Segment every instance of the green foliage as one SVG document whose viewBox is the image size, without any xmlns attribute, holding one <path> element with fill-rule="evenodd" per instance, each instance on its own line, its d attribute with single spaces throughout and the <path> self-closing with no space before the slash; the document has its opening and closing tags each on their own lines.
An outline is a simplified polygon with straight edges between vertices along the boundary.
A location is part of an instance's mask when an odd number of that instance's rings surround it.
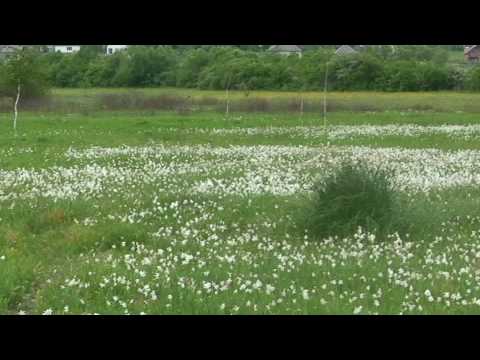
<svg viewBox="0 0 480 360">
<path fill-rule="evenodd" d="M 417 69 L 418 73 L 419 83 L 420 90 L 427 91 L 435 91 L 445 89 L 449 89 L 453 87 L 453 85 L 450 81 L 449 75 L 449 71 L 447 67 L 440 65 L 436 65 L 432 63 L 421 63 Z"/>
<path fill-rule="evenodd" d="M 432 91 L 453 89 L 455 85 L 449 73 L 453 72 L 444 65 L 436 65 L 430 62 L 403 61 L 392 62 L 385 65 L 383 73 L 378 80 L 377 85 L 377 90 L 390 91 Z"/>
<path fill-rule="evenodd" d="M 300 58 L 295 56 L 285 57 L 272 54 L 266 51 L 269 45 L 212 45 L 132 46 L 126 51 L 105 57 L 102 47 L 91 45 L 82 47 L 80 52 L 73 54 L 55 54 L 37 55 L 48 73 L 48 77 L 52 84 L 58 87 L 149 87 L 172 86 L 216 90 L 224 90 L 228 87 L 234 90 L 322 90 L 324 85 L 327 62 L 329 66 L 329 90 L 336 91 L 380 90 L 385 91 L 419 91 L 463 89 L 466 76 L 459 66 L 448 62 L 451 49 L 447 46 L 371 46 L 355 55 L 339 56 L 334 54 L 335 46 L 306 45 L 304 56 Z M 476 89 L 474 72 L 467 82 L 467 88 Z"/>
<path fill-rule="evenodd" d="M 176 62 L 175 52 L 168 48 L 133 47 L 129 52 L 128 62 L 126 62 L 123 69 L 126 83 L 125 85 L 135 87 L 148 86 L 171 85 L 172 83 L 171 78 L 169 73 Z"/>
<path fill-rule="evenodd" d="M 32 50 L 24 50 L 13 55 L 14 56 L 4 63 L 0 65 L 0 97 L 16 97 L 18 85 L 21 85 L 22 93 L 22 97 L 32 97 L 44 95 L 48 89 L 47 77 L 37 53 Z"/>
<path fill-rule="evenodd" d="M 308 214 L 308 226 L 312 231 L 314 235 L 320 238 L 335 236 L 345 237 L 357 231 L 359 227 L 372 233 L 386 234 L 392 230 L 398 208 L 398 203 L 395 192 L 392 188 L 390 182 L 391 174 L 383 170 L 370 168 L 364 164 L 344 163 L 332 175 L 323 181 L 316 184 L 314 188 L 314 195 L 311 208 Z"/>
<path fill-rule="evenodd" d="M 394 59 L 409 61 L 432 61 L 438 64 L 445 63 L 448 59 L 448 52 L 447 50 L 437 46 L 417 45 L 406 45 L 402 46 L 397 46 L 395 52 L 390 56 Z"/>
<path fill-rule="evenodd" d="M 121 56 L 111 56 L 105 59 L 98 57 L 91 62 L 86 71 L 84 77 L 85 82 L 87 87 L 94 87 L 107 86 L 109 87 L 114 85 L 114 79 L 121 60 Z"/>
<path fill-rule="evenodd" d="M 467 89 L 475 91 L 480 91 L 480 67 L 478 66 L 473 67 L 468 73 L 466 81 L 466 85 Z"/>
<path fill-rule="evenodd" d="M 210 64 L 212 60 L 210 54 L 206 50 L 202 49 L 197 49 L 189 52 L 184 56 L 179 65 L 177 72 L 177 85 L 183 87 L 195 87 L 198 83 L 199 78 L 201 70 Z"/>
<path fill-rule="evenodd" d="M 56 53 L 47 55 L 46 63 L 49 64 L 49 78 L 52 83 L 59 87 L 68 87 L 85 86 L 85 74 L 88 68 L 91 58 L 79 53 L 74 55 L 63 56 L 62 54 Z"/>
<path fill-rule="evenodd" d="M 380 59 L 368 53 L 366 54 L 361 54 L 344 57 L 337 57 L 332 67 L 332 86 L 338 90 L 375 90 L 377 79 L 382 75 L 383 65 Z"/>
</svg>

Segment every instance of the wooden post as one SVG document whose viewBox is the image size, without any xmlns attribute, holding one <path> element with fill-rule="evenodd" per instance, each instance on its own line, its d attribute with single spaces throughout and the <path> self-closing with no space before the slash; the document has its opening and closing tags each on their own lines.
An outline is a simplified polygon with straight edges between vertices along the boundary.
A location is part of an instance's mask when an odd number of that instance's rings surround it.
<svg viewBox="0 0 480 360">
<path fill-rule="evenodd" d="M 300 107 L 301 116 L 303 117 L 304 113 L 304 97 L 302 93 Z"/>
<path fill-rule="evenodd" d="M 226 94 L 226 115 L 228 119 L 230 111 L 230 106 L 229 91 L 229 87 L 227 87 Z"/>
<path fill-rule="evenodd" d="M 14 121 L 13 126 L 15 135 L 16 137 L 17 131 L 17 127 L 18 109 L 18 104 L 20 99 L 21 93 L 21 86 L 20 82 L 18 82 L 17 93 L 16 102 L 15 100 L 14 109 Z"/>
<path fill-rule="evenodd" d="M 231 75 L 230 75 L 227 82 L 226 93 L 226 115 L 227 119 L 229 118 L 230 108 L 230 99 L 229 95 L 231 80 Z"/>
</svg>

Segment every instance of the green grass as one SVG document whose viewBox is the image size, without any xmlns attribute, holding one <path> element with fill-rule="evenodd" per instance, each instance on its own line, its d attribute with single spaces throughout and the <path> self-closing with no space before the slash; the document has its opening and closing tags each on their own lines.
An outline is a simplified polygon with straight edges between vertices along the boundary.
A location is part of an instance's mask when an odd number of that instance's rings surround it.
<svg viewBox="0 0 480 360">
<path fill-rule="evenodd" d="M 438 149 L 447 151 L 480 150 L 478 138 L 441 134 L 366 136 L 357 135 L 339 139 L 292 132 L 296 127 L 322 129 L 323 121 L 320 114 L 236 113 L 228 119 L 219 112 L 195 112 L 184 116 L 174 112 L 142 111 L 107 112 L 93 111 L 88 113 L 20 112 L 18 137 L 11 132 L 11 114 L 0 114 L 0 300 L 0 314 L 40 314 L 50 309 L 56 314 L 140 314 L 420 314 L 478 314 L 480 255 L 480 189 L 475 186 L 454 186 L 427 192 L 402 191 L 399 196 L 408 212 L 405 232 L 380 239 L 367 234 L 346 234 L 347 241 L 326 242 L 309 232 L 302 218 L 311 198 L 295 186 L 325 175 L 338 164 L 335 157 L 321 155 L 348 146 L 382 149 L 387 148 L 421 149 Z M 478 125 L 477 94 L 394 94 L 332 94 L 332 99 L 347 103 L 374 103 L 391 111 L 337 111 L 329 114 L 328 126 L 391 125 L 405 126 Z M 55 95 L 78 101 L 90 96 L 126 90 L 99 89 L 91 90 L 55 90 Z M 396 107 L 409 107 L 419 103 L 436 111 L 411 112 L 390 110 Z M 186 95 L 185 90 L 153 89 L 144 91 L 157 95 L 164 91 Z M 297 94 L 279 93 L 256 93 L 249 96 L 288 97 Z M 94 147 L 107 147 L 119 153 L 94 154 Z M 190 92 L 195 96 L 222 96 L 222 92 Z M 413 158 L 414 163 L 424 161 L 426 174 L 432 165 L 426 160 Z M 241 129 L 257 129 L 255 134 L 241 133 Z M 273 127 L 287 132 L 266 134 Z M 320 99 L 321 94 L 307 94 L 313 99 Z M 390 165 L 402 165 L 399 159 Z M 234 130 L 222 134 L 218 130 Z"/>
<path fill-rule="evenodd" d="M 207 132 L 203 133 L 193 130 L 236 129 L 258 128 L 262 129 L 277 128 L 312 127 L 323 128 L 323 121 L 320 116 L 309 114 L 302 117 L 289 114 L 239 114 L 228 119 L 223 114 L 213 113 L 196 113 L 186 116 L 170 112 L 100 112 L 87 115 L 79 114 L 60 115 L 36 113 L 24 113 L 20 115 L 18 126 L 18 136 L 15 137 L 11 128 L 11 116 L 4 114 L 0 116 L 0 147 L 26 147 L 36 149 L 31 153 L 19 154 L 14 158 L 0 158 L 1 167 L 35 166 L 54 161 L 59 149 L 66 149 L 71 146 L 77 147 L 100 146 L 114 147 L 124 145 L 139 145 L 158 142 L 172 144 L 210 144 L 219 146 L 240 145 L 300 145 L 319 146 L 327 142 L 327 138 L 311 138 L 286 134 L 269 137 L 261 135 L 250 135 L 220 136 Z M 470 113 L 460 114 L 438 113 L 407 113 L 395 112 L 368 114 L 369 113 L 332 113 L 328 120 L 328 126 L 348 125 L 352 126 L 363 125 L 407 125 L 430 126 L 455 125 L 476 125 L 480 119 L 480 115 Z M 476 138 L 450 138 L 443 134 L 430 135 L 426 134 L 418 137 L 406 137 L 394 135 L 373 138 L 366 136 L 342 139 L 328 139 L 332 145 L 365 145 L 377 147 L 434 148 L 447 149 L 479 149 L 480 143 Z"/>
<path fill-rule="evenodd" d="M 421 92 L 405 93 L 355 92 L 333 92 L 328 94 L 328 99 L 330 111 L 409 111 L 407 110 L 446 112 L 480 112 L 480 94 L 467 92 Z M 221 111 L 225 110 L 224 104 L 226 100 L 225 91 L 212 91 L 188 89 L 166 88 L 128 89 L 111 88 L 107 89 L 53 89 L 52 94 L 53 98 L 72 104 L 80 104 L 84 106 L 86 112 L 89 107 L 95 109 L 94 105 L 101 95 L 130 95 L 156 97 L 167 95 L 184 99 L 189 98 L 194 101 L 199 101 L 208 99 L 219 102 Z M 235 111 L 235 103 L 242 101 L 260 99 L 266 100 L 275 104 L 296 101 L 303 97 L 306 103 L 307 112 L 311 105 L 316 103 L 315 112 L 320 113 L 323 108 L 323 92 L 286 92 L 254 91 L 250 92 L 238 91 L 233 91 L 229 93 Z"/>
</svg>

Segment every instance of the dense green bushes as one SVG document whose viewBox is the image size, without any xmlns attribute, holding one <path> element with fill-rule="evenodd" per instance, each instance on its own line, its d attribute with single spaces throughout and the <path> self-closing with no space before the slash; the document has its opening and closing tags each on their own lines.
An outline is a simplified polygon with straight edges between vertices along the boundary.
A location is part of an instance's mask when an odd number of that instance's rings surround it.
<svg viewBox="0 0 480 360">
<path fill-rule="evenodd" d="M 480 91 L 480 66 L 477 66 L 470 71 L 470 75 L 467 80 L 467 88 L 468 88 L 475 91 Z"/>
<path fill-rule="evenodd" d="M 311 206 L 307 214 L 308 222 L 307 226 L 317 238 L 324 238 L 337 236 L 345 237 L 357 231 L 359 227 L 368 232 L 384 235 L 399 231 L 401 220 L 401 207 L 396 194 L 390 182 L 392 176 L 387 171 L 371 168 L 362 163 L 346 163 L 341 166 L 329 177 L 315 186 Z"/>
<path fill-rule="evenodd" d="M 245 45 L 236 47 L 230 46 L 131 46 L 128 51 L 106 56 L 88 47 L 76 54 L 70 55 L 53 54 L 41 55 L 41 60 L 52 85 L 58 87 L 147 87 L 170 86 L 217 90 L 229 88 L 240 90 L 323 90 L 327 63 L 329 68 L 329 89 L 339 91 L 373 90 L 384 91 L 480 90 L 480 68 L 448 64 L 448 51 L 441 47 L 425 46 L 397 46 L 394 51 L 389 47 L 371 48 L 356 55 L 336 56 L 330 47 L 314 48 L 306 52 L 302 58 L 276 56 L 259 48 Z"/>
<path fill-rule="evenodd" d="M 15 54 L 7 63 L 0 64 L 0 98 L 16 98 L 20 86 L 22 99 L 32 97 L 38 97 L 46 94 L 48 90 L 49 84 L 46 72 L 39 59 L 34 52 L 29 51 Z"/>
</svg>

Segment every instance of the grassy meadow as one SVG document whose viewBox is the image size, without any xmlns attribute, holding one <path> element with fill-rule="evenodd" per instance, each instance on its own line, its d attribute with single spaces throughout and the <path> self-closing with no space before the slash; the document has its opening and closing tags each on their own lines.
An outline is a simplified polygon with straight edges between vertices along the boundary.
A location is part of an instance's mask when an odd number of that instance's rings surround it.
<svg viewBox="0 0 480 360">
<path fill-rule="evenodd" d="M 340 315 L 395 314 L 480 314 L 480 94 L 461 93 L 387 94 L 369 93 L 335 93 L 329 95 L 330 111 L 325 128 L 321 111 L 322 93 L 303 94 L 307 105 L 302 115 L 295 106 L 298 93 L 232 92 L 231 102 L 263 102 L 261 108 L 238 106 L 227 117 L 224 112 L 224 93 L 173 89 L 123 90 L 112 89 L 72 90 L 55 90 L 48 104 L 31 104 L 19 117 L 17 136 L 13 133 L 7 105 L 0 116 L 0 314 L 157 314 L 261 314 L 336 314 Z M 345 161 L 360 161 L 393 171 L 392 183 L 399 196 L 403 226 L 382 237 L 360 229 L 347 236 L 320 238 L 305 225 L 311 215 L 311 186 L 331 174 Z M 174 99 L 182 97 L 199 100 L 188 108 Z M 169 97 L 145 107 L 144 98 Z M 133 96 L 143 100 L 135 103 L 123 102 Z"/>
<path fill-rule="evenodd" d="M 136 89 L 118 88 L 116 89 L 53 89 L 49 96 L 41 100 L 24 101 L 23 106 L 27 111 L 69 114 L 74 113 L 90 114 L 101 111 L 172 111 L 184 114 L 190 112 L 212 112 L 225 113 L 227 96 L 226 91 L 202 91 L 191 89 L 165 88 L 152 88 Z M 370 92 L 332 92 L 328 94 L 328 112 L 389 112 L 393 111 L 406 112 L 476 113 L 480 111 L 480 94 L 464 92 L 440 92 L 430 93 L 412 92 L 392 93 Z M 237 113 L 299 113 L 303 99 L 304 112 L 316 114 L 323 112 L 323 93 L 315 92 L 302 92 L 236 91 L 229 91 L 230 110 Z M 0 99 L 0 112 L 7 112 L 11 110 L 11 102 Z"/>
</svg>

